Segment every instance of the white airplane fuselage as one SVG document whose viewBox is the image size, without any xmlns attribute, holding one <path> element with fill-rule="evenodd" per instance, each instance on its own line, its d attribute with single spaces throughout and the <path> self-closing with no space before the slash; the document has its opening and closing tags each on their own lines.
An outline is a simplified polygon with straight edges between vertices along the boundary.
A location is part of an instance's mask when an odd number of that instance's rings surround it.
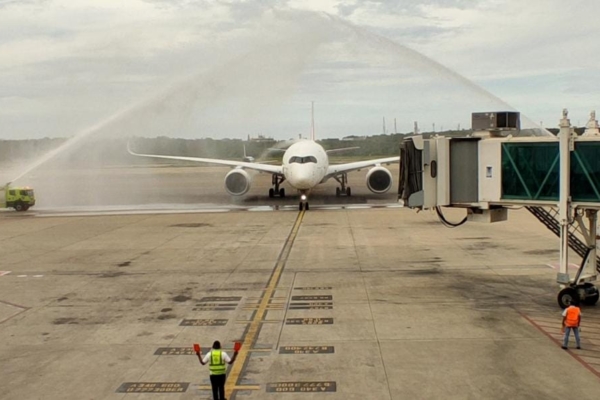
<svg viewBox="0 0 600 400">
<path fill-rule="evenodd" d="M 135 153 L 128 147 L 129 153 L 135 156 L 223 165 L 232 167 L 225 177 L 224 188 L 231 196 L 242 196 L 250 190 L 252 178 L 245 170 L 252 170 L 272 174 L 272 186 L 269 190 L 269 197 L 286 197 L 285 190 L 281 185 L 284 181 L 299 192 L 300 201 L 299 210 L 308 210 L 308 194 L 313 188 L 331 178 L 335 179 L 340 185 L 336 190 L 336 196 L 351 196 L 351 189 L 347 184 L 347 172 L 358 171 L 364 168 L 370 168 L 366 178 L 367 187 L 374 193 L 381 194 L 385 193 L 392 187 L 392 174 L 382 164 L 398 162 L 400 157 L 379 158 L 333 165 L 329 165 L 329 152 L 338 152 L 357 148 L 345 148 L 326 151 L 321 145 L 312 140 L 301 140 L 291 145 L 284 153 L 281 165 L 254 162 L 244 153 L 244 161 L 237 161 L 194 157 L 144 154 Z"/>
<path fill-rule="evenodd" d="M 308 191 L 321 183 L 327 173 L 329 165 L 328 155 L 321 145 L 311 140 L 304 140 L 295 143 L 288 148 L 284 154 L 282 162 L 283 174 L 287 182 L 293 187 L 302 192 Z"/>
</svg>

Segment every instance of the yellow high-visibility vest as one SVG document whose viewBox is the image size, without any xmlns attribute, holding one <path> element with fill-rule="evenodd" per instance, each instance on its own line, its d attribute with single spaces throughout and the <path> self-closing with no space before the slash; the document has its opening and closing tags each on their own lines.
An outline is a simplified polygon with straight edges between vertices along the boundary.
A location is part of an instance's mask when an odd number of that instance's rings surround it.
<svg viewBox="0 0 600 400">
<path fill-rule="evenodd" d="M 216 350 L 212 349 L 211 352 L 211 356 L 209 362 L 209 370 L 212 375 L 222 375 L 226 374 L 226 365 L 223 359 L 221 350 Z"/>
</svg>

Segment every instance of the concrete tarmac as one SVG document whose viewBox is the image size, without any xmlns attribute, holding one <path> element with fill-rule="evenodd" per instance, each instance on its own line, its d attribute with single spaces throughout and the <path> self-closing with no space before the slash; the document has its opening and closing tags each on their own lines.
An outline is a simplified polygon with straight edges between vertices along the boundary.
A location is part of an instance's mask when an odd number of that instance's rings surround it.
<svg viewBox="0 0 600 400">
<path fill-rule="evenodd" d="M 224 198 L 219 185 L 204 188 L 203 198 L 214 198 L 216 202 L 194 203 L 189 198 L 196 168 L 186 178 L 169 168 L 163 171 L 181 183 L 182 202 L 174 200 L 172 179 L 153 177 L 155 198 L 140 206 L 149 212 L 135 215 L 135 203 L 91 205 L 78 198 L 60 207 L 44 206 L 23 214 L 0 212 L 0 363 L 1 399 L 210 399 L 208 372 L 191 352 L 192 343 L 200 343 L 206 353 L 213 340 L 221 340 L 229 354 L 235 339 L 244 343 L 238 362 L 229 368 L 227 398 L 232 399 L 595 399 L 600 391 L 600 310 L 596 307 L 583 308 L 582 350 L 563 351 L 559 346 L 561 313 L 556 304 L 555 270 L 548 266 L 558 260 L 558 240 L 524 210 L 511 211 L 509 221 L 490 225 L 469 223 L 455 229 L 444 228 L 432 213 L 393 208 L 352 209 L 352 199 L 337 199 L 325 190 L 314 195 L 315 210 L 298 213 L 294 199 L 268 199 L 258 191 L 239 207 L 230 203 L 216 212 L 212 207 Z M 394 193 L 377 199 L 354 177 L 353 190 L 365 196 L 355 204 L 384 207 L 395 199 Z M 290 202 L 271 212 L 247 212 L 263 202 Z M 81 207 L 79 216 L 62 216 L 71 207 Z M 161 212 L 151 212 L 154 204 L 163 204 Z M 448 217 L 456 221 L 462 216 L 458 210 Z M 145 180 L 144 170 L 134 170 Z"/>
</svg>

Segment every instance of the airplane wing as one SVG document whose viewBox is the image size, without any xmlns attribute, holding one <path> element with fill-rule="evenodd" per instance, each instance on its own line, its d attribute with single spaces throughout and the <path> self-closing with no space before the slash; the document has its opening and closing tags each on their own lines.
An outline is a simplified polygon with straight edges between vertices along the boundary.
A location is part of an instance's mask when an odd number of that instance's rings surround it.
<svg viewBox="0 0 600 400">
<path fill-rule="evenodd" d="M 354 162 L 350 163 L 329 165 L 327 173 L 325 179 L 329 178 L 342 173 L 354 171 L 369 167 L 385 164 L 398 163 L 401 157 L 397 156 L 396 157 L 392 157 L 377 159 Z"/>
<path fill-rule="evenodd" d="M 326 153 L 329 154 L 335 153 L 348 151 L 358 149 L 360 149 L 360 147 L 349 147 L 345 148 L 341 148 L 326 150 Z"/>
<path fill-rule="evenodd" d="M 224 165 L 232 167 L 237 167 L 275 174 L 283 175 L 283 170 L 281 165 L 271 165 L 252 162 L 248 162 L 225 160 L 219 159 L 173 156 L 161 155 L 141 154 L 133 152 L 128 145 L 128 152 L 132 155 L 141 157 L 176 160 L 220 165 Z"/>
</svg>

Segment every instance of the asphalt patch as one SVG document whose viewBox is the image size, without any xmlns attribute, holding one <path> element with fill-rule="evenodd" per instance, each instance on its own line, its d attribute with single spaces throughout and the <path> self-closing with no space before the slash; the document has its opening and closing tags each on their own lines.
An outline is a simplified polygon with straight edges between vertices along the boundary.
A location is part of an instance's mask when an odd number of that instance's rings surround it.
<svg viewBox="0 0 600 400">
<path fill-rule="evenodd" d="M 426 275 L 434 275 L 441 274 L 443 270 L 436 268 L 432 268 L 428 269 L 420 269 L 401 271 L 409 275 L 423 276 Z"/>
<path fill-rule="evenodd" d="M 99 278 L 114 278 L 126 275 L 128 274 L 124 272 L 107 272 L 102 274 L 101 275 L 100 273 Z"/>
<path fill-rule="evenodd" d="M 180 224 L 176 224 L 169 226 L 172 227 L 191 228 L 197 228 L 208 227 L 212 227 L 212 224 L 204 223 L 184 223 Z"/>
<path fill-rule="evenodd" d="M 58 318 L 53 321 L 54 326 L 55 325 L 74 324 L 79 324 L 79 322 L 77 318 Z"/>
<path fill-rule="evenodd" d="M 185 302 L 191 299 L 191 298 L 192 297 L 183 295 L 179 295 L 172 298 L 172 300 L 176 302 Z"/>
<path fill-rule="evenodd" d="M 539 249 L 537 250 L 532 250 L 524 251 L 524 254 L 535 255 L 555 255 L 559 253 L 559 250 L 555 249 Z"/>
</svg>

